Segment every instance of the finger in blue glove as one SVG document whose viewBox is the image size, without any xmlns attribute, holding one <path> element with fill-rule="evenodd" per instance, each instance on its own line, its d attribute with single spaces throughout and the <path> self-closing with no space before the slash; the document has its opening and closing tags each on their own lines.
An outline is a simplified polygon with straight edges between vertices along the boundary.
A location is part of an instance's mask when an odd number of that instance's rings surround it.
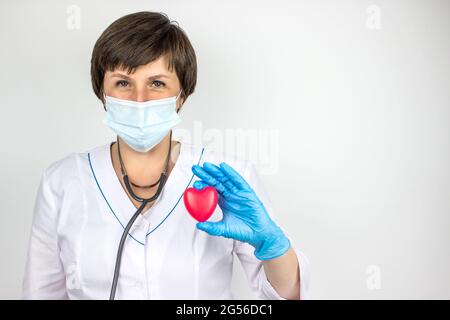
<svg viewBox="0 0 450 320">
<path fill-rule="evenodd" d="M 208 162 L 204 162 L 203 167 L 195 164 L 192 168 L 193 173 L 202 179 L 193 183 L 195 188 L 200 189 L 208 185 L 215 187 L 219 194 L 219 206 L 223 213 L 223 219 L 218 222 L 203 222 L 197 223 L 197 228 L 206 232 L 211 235 L 235 239 L 243 242 L 247 242 L 255 248 L 255 256 L 261 260 L 267 260 L 275 258 L 285 253 L 290 247 L 290 242 L 283 232 L 270 217 L 261 201 L 251 187 L 239 173 L 230 166 L 223 162 L 218 166 Z"/>
</svg>

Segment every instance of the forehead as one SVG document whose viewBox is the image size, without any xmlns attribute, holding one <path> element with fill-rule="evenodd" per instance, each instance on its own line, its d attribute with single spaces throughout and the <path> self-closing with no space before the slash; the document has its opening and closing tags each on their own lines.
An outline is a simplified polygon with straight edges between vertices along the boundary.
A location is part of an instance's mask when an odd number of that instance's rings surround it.
<svg viewBox="0 0 450 320">
<path fill-rule="evenodd" d="M 170 70 L 168 64 L 168 59 L 163 55 L 157 59 L 145 65 L 138 66 L 132 73 L 128 73 L 128 68 L 124 66 L 119 66 L 115 68 L 115 69 L 111 71 L 107 71 L 105 75 L 111 75 L 119 73 L 126 75 L 129 77 L 138 79 L 141 78 L 147 78 L 152 77 L 156 75 L 164 75 L 169 78 L 176 78 L 175 70 Z"/>
</svg>

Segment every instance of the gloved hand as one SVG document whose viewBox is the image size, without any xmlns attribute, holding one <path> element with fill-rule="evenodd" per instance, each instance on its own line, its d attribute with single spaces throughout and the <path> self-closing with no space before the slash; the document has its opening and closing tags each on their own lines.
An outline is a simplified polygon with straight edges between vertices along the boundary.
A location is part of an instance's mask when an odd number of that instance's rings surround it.
<svg viewBox="0 0 450 320">
<path fill-rule="evenodd" d="M 193 173 L 203 180 L 194 181 L 193 187 L 197 189 L 201 189 L 209 185 L 215 187 L 219 195 L 218 203 L 223 213 L 223 217 L 221 221 L 217 222 L 201 222 L 197 223 L 197 228 L 206 232 L 211 235 L 235 239 L 243 242 L 247 242 L 255 248 L 254 254 L 260 260 L 266 260 L 273 259 L 282 255 L 287 252 L 291 245 L 289 240 L 282 231 L 269 216 L 264 206 L 248 183 L 243 179 L 241 175 L 230 166 L 223 162 L 218 166 L 208 162 L 204 162 L 203 167 L 195 164 L 192 168 Z"/>
</svg>

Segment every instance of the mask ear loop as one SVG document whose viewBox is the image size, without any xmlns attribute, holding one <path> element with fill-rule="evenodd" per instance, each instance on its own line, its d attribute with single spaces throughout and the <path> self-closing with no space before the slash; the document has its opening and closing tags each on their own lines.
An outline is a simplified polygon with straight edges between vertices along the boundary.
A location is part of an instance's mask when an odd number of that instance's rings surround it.
<svg viewBox="0 0 450 320">
<path fill-rule="evenodd" d="M 177 96 L 175 101 L 177 101 L 183 91 L 182 87 L 180 90 L 180 91 Z M 177 111 L 177 113 L 181 110 L 182 106 L 182 104 Z"/>
<path fill-rule="evenodd" d="M 183 90 L 181 87 L 179 94 L 178 92 L 178 94 L 176 98 L 177 101 L 178 99 L 181 94 Z"/>
<path fill-rule="evenodd" d="M 104 91 L 103 93 L 103 102 L 102 100 L 103 104 L 103 109 L 105 109 L 105 111 L 109 111 L 107 110 L 106 109 L 106 97 L 107 97 Z"/>
<path fill-rule="evenodd" d="M 103 91 L 103 102 L 102 100 L 103 104 L 104 110 L 107 111 L 106 106 L 106 95 Z"/>
</svg>

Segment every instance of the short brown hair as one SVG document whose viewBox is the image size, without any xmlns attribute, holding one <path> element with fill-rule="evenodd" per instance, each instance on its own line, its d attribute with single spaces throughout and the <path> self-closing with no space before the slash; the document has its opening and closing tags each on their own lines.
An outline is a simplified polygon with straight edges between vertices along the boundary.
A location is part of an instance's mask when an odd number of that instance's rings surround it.
<svg viewBox="0 0 450 320">
<path fill-rule="evenodd" d="M 181 28 L 170 21 L 166 14 L 146 11 L 126 15 L 113 22 L 101 35 L 94 45 L 91 61 L 91 80 L 93 89 L 97 97 L 103 102 L 103 79 L 106 71 L 112 71 L 117 67 L 122 67 L 132 74 L 138 67 L 149 63 L 164 55 L 168 58 L 168 68 L 171 72 L 174 68 L 183 90 L 181 97 L 185 100 L 194 92 L 197 78 L 197 65 L 195 52 L 186 34 Z"/>
</svg>

